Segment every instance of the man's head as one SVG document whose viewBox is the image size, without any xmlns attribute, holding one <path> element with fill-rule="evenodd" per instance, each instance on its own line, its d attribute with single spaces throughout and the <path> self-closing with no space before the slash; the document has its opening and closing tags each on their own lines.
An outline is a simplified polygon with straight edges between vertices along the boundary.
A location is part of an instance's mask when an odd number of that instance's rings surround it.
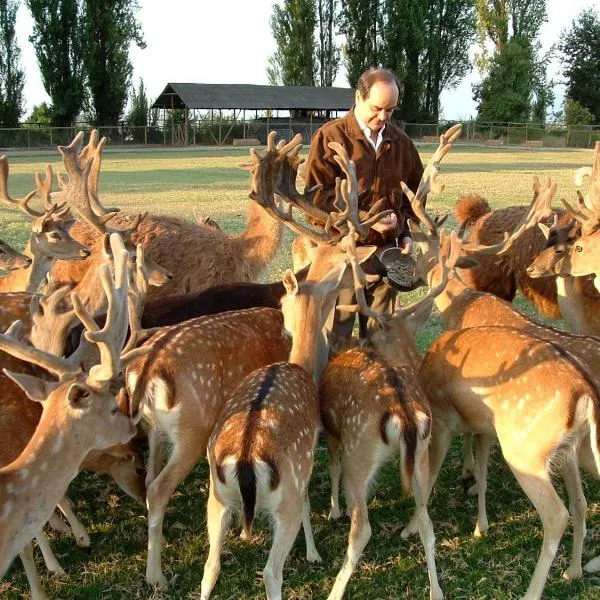
<svg viewBox="0 0 600 600">
<path fill-rule="evenodd" d="M 355 114 L 373 131 L 379 131 L 391 118 L 399 99 L 401 84 L 393 72 L 387 69 L 379 69 L 373 68 L 364 72 L 358 81 L 355 97 Z"/>
</svg>

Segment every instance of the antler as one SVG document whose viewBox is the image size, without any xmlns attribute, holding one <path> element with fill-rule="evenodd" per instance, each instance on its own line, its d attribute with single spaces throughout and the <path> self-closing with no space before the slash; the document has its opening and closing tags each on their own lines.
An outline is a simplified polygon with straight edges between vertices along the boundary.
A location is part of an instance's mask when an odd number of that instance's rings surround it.
<svg viewBox="0 0 600 600">
<path fill-rule="evenodd" d="M 538 176 L 533 176 L 533 186 L 534 194 L 528 211 L 519 222 L 511 234 L 505 233 L 503 240 L 493 245 L 487 246 L 476 244 L 467 244 L 463 245 L 463 249 L 467 251 L 489 254 L 501 255 L 511 248 L 515 241 L 527 230 L 535 226 L 543 219 L 553 214 L 551 206 L 552 200 L 556 192 L 557 184 L 552 182 L 550 177 L 547 178 L 543 186 L 541 187 Z"/>
<path fill-rule="evenodd" d="M 403 192 L 409 198 L 414 213 L 427 228 L 430 235 L 437 236 L 437 226 L 425 210 L 424 203 L 427 196 L 430 192 L 440 193 L 444 190 L 444 185 L 437 182 L 436 179 L 439 172 L 439 166 L 441 162 L 451 149 L 454 142 L 460 137 L 462 129 L 462 124 L 456 124 L 447 130 L 444 134 L 440 135 L 440 141 L 438 147 L 431 158 L 424 171 L 416 193 L 413 193 L 403 180 L 400 182 Z"/>
<path fill-rule="evenodd" d="M 43 207 L 47 211 L 51 210 L 57 203 L 57 200 L 62 200 L 63 193 L 59 192 L 52 192 L 53 171 L 51 166 L 49 163 L 46 168 L 44 179 L 38 171 L 34 175 L 37 191 L 41 198 Z"/>
<path fill-rule="evenodd" d="M 128 253 L 125 248 L 121 237 L 113 232 L 110 237 L 110 242 L 114 259 L 114 280 L 108 264 L 102 264 L 99 268 L 99 275 L 103 288 L 108 299 L 108 306 L 105 327 L 101 331 L 93 317 L 82 302 L 75 291 L 71 296 L 73 306 L 77 315 L 88 331 L 84 334 L 87 340 L 96 344 L 100 352 L 100 364 L 96 365 L 90 369 L 87 383 L 93 387 L 103 387 L 121 372 L 120 358 L 127 334 L 128 324 L 127 304 L 128 288 Z"/>
<path fill-rule="evenodd" d="M 9 171 L 8 158 L 4 155 L 0 157 L 0 200 L 1 200 L 20 210 L 29 216 L 36 218 L 44 215 L 44 213 L 35 210 L 28 206 L 29 203 L 36 193 L 36 190 L 31 191 L 23 197 L 18 199 L 15 199 L 10 196 L 8 192 L 8 179 Z"/>
</svg>

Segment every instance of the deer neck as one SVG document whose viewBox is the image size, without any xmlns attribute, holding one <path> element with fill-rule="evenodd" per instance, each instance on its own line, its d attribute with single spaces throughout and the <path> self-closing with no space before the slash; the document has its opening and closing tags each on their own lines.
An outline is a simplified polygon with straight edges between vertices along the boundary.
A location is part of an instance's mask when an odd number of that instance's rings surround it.
<svg viewBox="0 0 600 600">
<path fill-rule="evenodd" d="M 85 436 L 73 435 L 61 414 L 65 406 L 61 404 L 55 411 L 45 406 L 39 423 L 32 438 L 17 459 L 0 470 L 0 549 L 8 542 L 15 550 L 12 554 L 4 547 L 5 552 L 0 552 L 0 575 L 5 571 L 12 558 L 36 533 L 48 519 L 73 478 L 77 475 L 79 468 L 89 449 Z"/>
<path fill-rule="evenodd" d="M 377 332 L 371 336 L 371 341 L 377 352 L 393 365 L 410 367 L 414 372 L 418 372 L 422 362 L 422 357 L 417 348 L 414 336 L 410 330 L 403 317 L 396 316 L 392 318 L 382 331 Z"/>
<path fill-rule="evenodd" d="M 578 277 L 564 276 L 566 277 L 556 276 L 557 299 L 561 314 L 571 327 L 575 333 L 584 334 L 590 334 L 590 327 L 588 323 L 587 306 L 586 298 L 583 289 L 583 279 Z"/>
<path fill-rule="evenodd" d="M 30 239 L 27 243 L 23 253 L 32 258 L 32 262 L 28 269 L 19 269 L 11 272 L 0 279 L 0 292 L 15 292 L 24 291 L 32 293 L 37 292 L 40 285 L 45 279 L 52 265 L 52 259 L 44 255 L 37 252 Z"/>
<path fill-rule="evenodd" d="M 477 292 L 468 287 L 460 278 L 456 273 L 453 278 L 449 280 L 443 292 L 438 295 L 435 299 L 435 304 L 440 313 L 447 329 L 456 327 L 468 305 L 477 296 Z M 429 282 L 430 290 L 439 284 L 439 278 L 432 277 Z"/>
<path fill-rule="evenodd" d="M 280 246 L 283 233 L 283 225 L 281 221 L 273 219 L 258 203 L 252 201 L 249 206 L 246 230 L 236 239 L 240 245 L 241 253 L 248 264 L 251 281 L 258 277 L 275 256 Z"/>
<path fill-rule="evenodd" d="M 295 308 L 292 349 L 290 353 L 289 362 L 300 366 L 313 378 L 316 370 L 316 362 L 315 358 L 319 337 L 321 334 L 321 303 L 319 299 L 309 294 L 302 294 L 302 297 L 297 300 Z"/>
</svg>

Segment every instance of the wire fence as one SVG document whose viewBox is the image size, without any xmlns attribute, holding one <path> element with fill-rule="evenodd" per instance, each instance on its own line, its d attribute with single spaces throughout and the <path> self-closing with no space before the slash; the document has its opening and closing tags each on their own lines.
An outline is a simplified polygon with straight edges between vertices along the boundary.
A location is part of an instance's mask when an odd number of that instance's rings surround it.
<svg viewBox="0 0 600 600">
<path fill-rule="evenodd" d="M 169 123 L 151 126 L 130 126 L 125 124 L 115 127 L 99 127 L 100 136 L 106 136 L 112 145 L 127 146 L 183 147 L 264 144 L 269 132 L 275 130 L 281 138 L 289 139 L 299 132 L 306 140 L 310 140 L 315 131 L 323 124 L 324 120 L 273 119 L 265 118 L 257 121 L 236 121 Z M 527 147 L 574 148 L 593 148 L 596 141 L 600 140 L 600 125 L 568 126 L 553 124 L 543 125 L 527 123 L 484 123 L 466 120 L 463 124 L 461 142 L 491 146 L 515 145 Z M 47 149 L 69 143 L 78 131 L 93 129 L 88 124 L 82 124 L 71 127 L 52 127 L 40 125 L 29 125 L 12 129 L 0 129 L 0 149 Z M 433 124 L 398 123 L 414 141 L 437 142 L 439 135 L 456 122 L 450 121 Z"/>
</svg>

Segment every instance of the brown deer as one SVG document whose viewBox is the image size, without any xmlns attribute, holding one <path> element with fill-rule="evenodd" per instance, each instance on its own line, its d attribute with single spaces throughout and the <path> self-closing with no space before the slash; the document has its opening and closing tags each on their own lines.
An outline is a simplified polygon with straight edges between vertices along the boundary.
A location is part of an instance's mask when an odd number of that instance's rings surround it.
<svg viewBox="0 0 600 600">
<path fill-rule="evenodd" d="M 161 549 L 164 512 L 173 492 L 206 451 L 208 440 L 225 400 L 245 376 L 259 367 L 287 359 L 291 343 L 283 328 L 283 317 L 278 310 L 265 308 L 236 311 L 198 318 L 164 329 L 143 344 L 151 349 L 148 355 L 133 362 L 127 372 L 126 381 L 134 410 L 140 405 L 150 426 L 149 437 L 150 449 L 147 479 L 147 497 L 149 533 L 146 578 L 151 585 L 163 588 L 168 585 L 161 568 Z M 253 195 L 273 195 L 273 181 L 286 155 L 297 142 L 277 150 L 272 142 L 254 166 L 253 179 Z M 174 447 L 166 465 L 161 470 L 161 443 L 166 437 Z"/>
<path fill-rule="evenodd" d="M 291 332 L 293 341 L 289 361 L 263 367 L 248 375 L 225 402 L 209 441 L 208 450 L 211 480 L 207 519 L 211 549 L 205 565 L 201 597 L 208 600 L 220 570 L 220 554 L 227 527 L 228 514 L 233 511 L 243 513 L 244 537 L 249 538 L 256 511 L 265 510 L 274 518 L 273 542 L 263 576 L 267 599 L 281 600 L 282 569 L 302 521 L 304 527 L 308 561 L 320 561 L 312 536 L 307 488 L 313 466 L 315 445 L 320 424 L 317 392 L 313 379 L 316 375 L 320 332 L 333 307 L 349 263 L 355 268 L 375 251 L 375 247 L 356 247 L 357 230 L 364 230 L 364 224 L 358 221 L 358 188 L 354 168 L 341 144 L 330 144 L 348 179 L 338 183 L 336 205 L 340 207 L 340 216 L 331 215 L 331 221 L 340 226 L 342 218 L 348 219 L 349 233 L 336 245 L 329 245 L 321 232 L 303 229 L 317 244 L 310 252 L 311 262 L 304 282 L 299 284 L 291 270 L 286 271 L 283 281 L 287 292 L 282 301 L 282 310 L 286 329 Z M 273 214 L 280 215 L 267 188 L 264 194 L 252 196 Z M 298 225 L 291 216 L 281 216 L 295 231 Z M 370 219 L 371 224 L 388 213 L 382 213 Z M 301 203 L 291 203 L 301 209 Z"/>
<path fill-rule="evenodd" d="M 132 234 L 132 243 L 141 243 L 146 250 L 148 260 L 153 260 L 169 271 L 173 277 L 161 290 L 155 289 L 150 290 L 149 298 L 160 296 L 198 292 L 211 286 L 235 282 L 255 281 L 274 257 L 281 243 L 282 224 L 268 215 L 265 210 L 255 203 L 250 203 L 246 230 L 238 236 L 229 237 L 222 231 L 214 227 L 190 222 L 167 216 L 151 216 L 142 221 Z M 73 231 L 75 237 L 94 247 L 97 239 L 97 226 L 92 223 L 104 220 L 111 215 L 98 216 L 74 195 L 65 198 L 88 222 L 76 224 Z M 75 265 L 59 262 L 53 270 L 53 278 L 60 283 L 78 283 L 90 265 Z M 90 167 L 89 178 L 89 189 L 78 197 L 99 204 L 97 196 L 99 168 Z M 111 219 L 110 223 L 120 228 L 132 229 L 132 216 L 119 214 Z M 104 137 L 90 153 L 93 157 L 92 164 L 98 166 L 105 141 Z M 68 148 L 75 147 L 66 153 L 76 155 L 83 136 L 82 132 Z M 275 132 L 268 139 L 269 148 L 274 149 Z M 64 162 L 70 177 L 71 166 Z"/>
<path fill-rule="evenodd" d="M 334 356 L 326 367 L 320 380 L 321 417 L 327 432 L 332 488 L 330 519 L 341 517 L 339 505 L 339 480 L 342 475 L 351 524 L 347 554 L 328 599 L 337 600 L 342 598 L 348 582 L 371 535 L 367 505 L 368 490 L 380 466 L 395 454 L 400 452 L 402 487 L 406 493 L 413 489 L 418 514 L 419 532 L 425 551 L 430 581 L 430 599 L 442 599 L 443 594 L 438 583 L 434 552 L 435 538 L 432 524 L 427 511 L 428 481 L 429 474 L 428 457 L 431 427 L 431 409 L 417 378 L 421 360 L 414 338 L 404 318 L 426 306 L 425 320 L 431 309 L 431 298 L 446 285 L 444 280 L 439 287 L 415 305 L 397 310 L 370 339 L 371 345 L 366 348 L 352 348 Z M 447 257 L 440 257 L 441 264 Z"/>
<path fill-rule="evenodd" d="M 25 269 L 29 267 L 32 261 L 31 257 L 25 255 L 15 250 L 7 243 L 0 239 L 0 270 L 7 271 L 12 271 L 16 269 Z"/>
<path fill-rule="evenodd" d="M 0 159 L 0 200 L 18 209 L 31 218 L 31 234 L 25 249 L 26 255 L 31 257 L 30 261 L 31 267 L 27 270 L 15 270 L 0 279 L 0 292 L 16 292 L 21 291 L 36 292 L 50 270 L 55 259 L 74 260 L 82 260 L 89 256 L 90 250 L 72 238 L 69 231 L 74 223 L 73 219 L 63 218 L 69 209 L 63 205 L 54 205 L 44 212 L 37 211 L 29 206 L 30 201 L 35 193 L 34 191 L 18 199 L 12 198 L 8 192 L 8 178 L 9 172 L 8 159 L 4 155 Z M 50 193 L 51 183 L 51 172 L 50 179 L 37 178 L 38 190 L 42 195 Z"/>
<path fill-rule="evenodd" d="M 15 460 L 0 469 L 0 523 L 0 576 L 3 576 L 16 554 L 20 553 L 27 570 L 34 569 L 30 541 L 41 529 L 64 494 L 69 483 L 78 472 L 79 466 L 89 451 L 127 442 L 136 432 L 130 417 L 119 410 L 115 395 L 121 387 L 120 376 L 122 366 L 128 358 L 121 353 L 127 331 L 127 258 L 124 249 L 121 253 L 113 281 L 108 266 L 101 267 L 99 275 L 109 300 L 109 312 L 105 328 L 100 331 L 77 297 L 73 295 L 74 307 L 79 317 L 88 327 L 88 338 L 99 347 L 101 362 L 87 372 L 82 372 L 69 361 L 25 345 L 6 335 L 0 335 L 0 349 L 22 359 L 33 363 L 49 371 L 60 379 L 57 383 L 25 374 L 9 373 L 11 378 L 24 390 L 31 399 L 42 403 L 43 411 L 38 427 L 26 447 Z M 38 598 L 45 598 L 42 588 L 34 590 Z"/>
</svg>

